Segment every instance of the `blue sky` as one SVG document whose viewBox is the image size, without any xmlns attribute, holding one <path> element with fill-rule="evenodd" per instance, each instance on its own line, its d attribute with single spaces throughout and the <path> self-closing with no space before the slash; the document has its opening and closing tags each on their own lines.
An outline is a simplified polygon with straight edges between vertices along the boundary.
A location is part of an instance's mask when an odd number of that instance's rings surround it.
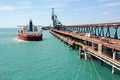
<svg viewBox="0 0 120 80">
<path fill-rule="evenodd" d="M 55 12 L 57 15 L 59 19 L 62 23 L 62 24 L 66 25 L 83 24 L 97 23 L 106 22 L 111 22 L 120 21 L 120 0 L 0 0 L 0 28 L 7 28 L 12 27 L 16 28 L 18 26 L 16 25 L 21 25 L 28 24 L 29 19 L 32 19 L 34 24 L 37 25 L 47 25 L 52 24 L 51 17 L 51 8 L 53 7 L 55 8 Z"/>
</svg>

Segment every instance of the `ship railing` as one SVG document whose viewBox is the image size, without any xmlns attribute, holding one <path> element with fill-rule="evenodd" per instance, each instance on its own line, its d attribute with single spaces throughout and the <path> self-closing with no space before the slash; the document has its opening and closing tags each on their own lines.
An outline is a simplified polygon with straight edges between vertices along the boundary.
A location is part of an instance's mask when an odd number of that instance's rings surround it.
<svg viewBox="0 0 120 80">
<path fill-rule="evenodd" d="M 24 32 L 23 35 L 26 36 L 38 36 L 42 34 L 39 32 Z"/>
</svg>

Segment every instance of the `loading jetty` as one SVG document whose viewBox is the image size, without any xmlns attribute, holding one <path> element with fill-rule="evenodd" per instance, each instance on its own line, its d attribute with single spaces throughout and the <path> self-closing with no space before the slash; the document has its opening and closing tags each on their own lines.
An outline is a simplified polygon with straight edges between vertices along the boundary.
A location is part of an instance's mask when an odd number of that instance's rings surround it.
<svg viewBox="0 0 120 80">
<path fill-rule="evenodd" d="M 52 13 L 53 27 L 50 32 L 52 34 L 60 39 L 69 45 L 69 47 L 73 48 L 74 49 L 79 48 L 79 55 L 81 58 L 85 58 L 85 60 L 89 60 L 87 59 L 91 57 L 91 56 L 96 58 L 101 61 L 101 65 L 104 62 L 111 66 L 112 67 L 112 71 L 111 71 L 114 75 L 115 69 L 120 70 L 120 40 L 118 34 L 118 30 L 120 27 L 120 22 L 104 23 L 92 24 L 76 25 L 62 25 L 56 17 L 56 15 L 54 13 L 54 9 L 52 9 Z M 111 33 L 115 33 L 113 35 L 112 37 Z"/>
</svg>

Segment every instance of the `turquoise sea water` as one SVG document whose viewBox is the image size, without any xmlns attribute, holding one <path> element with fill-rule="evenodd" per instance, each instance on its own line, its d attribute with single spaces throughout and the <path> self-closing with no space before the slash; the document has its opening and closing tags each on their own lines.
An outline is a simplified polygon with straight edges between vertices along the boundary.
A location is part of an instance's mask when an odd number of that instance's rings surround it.
<svg viewBox="0 0 120 80">
<path fill-rule="evenodd" d="M 89 60 L 85 61 L 84 59 L 80 59 L 78 55 L 79 53 L 79 51 L 77 50 L 73 50 L 68 48 L 68 46 L 58 39 L 49 33 L 49 31 L 44 31 L 43 34 L 43 41 L 35 42 L 22 41 L 17 39 L 17 29 L 1 28 L 0 31 L 0 80 L 120 80 L 120 74 L 118 70 L 114 75 L 111 72 L 111 67 L 105 64 L 103 65 L 105 66 L 100 66 L 99 62 L 97 61 Z"/>
</svg>

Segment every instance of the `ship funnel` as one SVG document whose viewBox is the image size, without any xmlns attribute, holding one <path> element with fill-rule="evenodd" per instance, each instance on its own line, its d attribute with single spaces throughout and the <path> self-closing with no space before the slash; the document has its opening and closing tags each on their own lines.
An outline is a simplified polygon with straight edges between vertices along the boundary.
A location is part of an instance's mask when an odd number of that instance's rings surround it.
<svg viewBox="0 0 120 80">
<path fill-rule="evenodd" d="M 32 20 L 30 18 L 29 25 L 29 31 L 33 31 L 33 27 Z"/>
</svg>

